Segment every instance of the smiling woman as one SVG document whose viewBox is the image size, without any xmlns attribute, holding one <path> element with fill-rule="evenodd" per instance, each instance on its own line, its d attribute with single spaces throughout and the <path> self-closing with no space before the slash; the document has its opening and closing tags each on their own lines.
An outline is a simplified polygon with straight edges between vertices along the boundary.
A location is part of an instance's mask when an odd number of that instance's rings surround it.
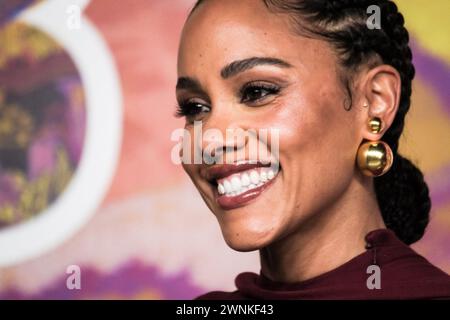
<svg viewBox="0 0 450 320">
<path fill-rule="evenodd" d="M 191 144 L 191 152 L 203 151 L 214 144 L 214 155 L 233 155 L 233 161 L 224 163 L 183 163 L 184 168 L 219 223 L 225 240 L 231 248 L 241 251 L 260 250 L 261 274 L 243 273 L 236 278 L 237 291 L 231 292 L 213 292 L 200 297 L 207 299 L 235 298 L 346 299 L 450 298 L 450 277 L 407 246 L 421 238 L 428 223 L 430 201 L 422 173 L 408 160 L 398 154 L 398 142 L 409 106 L 414 68 L 403 18 L 393 2 L 385 0 L 364 1 L 286 0 L 235 1 L 203 0 L 196 4 L 184 27 L 179 48 L 177 95 L 179 106 L 177 114 L 186 118 L 185 130 L 194 131 L 197 120 L 206 129 L 261 132 L 262 129 L 277 128 L 280 144 L 274 149 L 270 140 L 257 134 L 246 135 L 244 140 L 203 138 L 200 144 Z M 366 24 L 368 5 L 378 5 L 381 11 L 381 29 L 369 29 Z M 251 144 L 269 151 L 255 156 L 250 149 Z M 368 270 L 375 270 L 374 278 L 368 276 Z"/>
</svg>

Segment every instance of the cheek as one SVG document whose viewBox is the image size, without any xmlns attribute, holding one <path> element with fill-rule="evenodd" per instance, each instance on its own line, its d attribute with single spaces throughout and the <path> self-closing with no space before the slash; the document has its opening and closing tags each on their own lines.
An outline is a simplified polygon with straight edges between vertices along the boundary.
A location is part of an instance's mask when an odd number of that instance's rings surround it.
<svg viewBox="0 0 450 320">
<path fill-rule="evenodd" d="M 309 98 L 301 94 L 298 94 L 287 97 L 274 113 L 271 126 L 279 128 L 280 132 L 280 147 L 282 152 L 287 156 L 294 153 L 303 152 L 303 158 L 308 158 L 315 157 L 315 160 L 319 160 L 318 155 L 331 156 L 338 150 L 342 150 L 345 155 L 354 148 L 354 142 L 357 136 L 354 116 L 354 112 L 345 110 L 344 107 L 342 93 L 332 91 L 328 94 L 323 94 L 319 93 Z"/>
<path fill-rule="evenodd" d="M 289 192 L 293 206 L 301 202 L 304 209 L 308 211 L 314 210 L 311 206 L 315 205 L 317 197 L 321 197 L 321 202 L 325 202 L 344 190 L 349 183 L 354 171 L 354 161 L 356 153 L 355 144 L 357 133 L 354 118 L 354 112 L 345 110 L 343 103 L 344 97 L 342 93 L 330 90 L 328 94 L 324 94 L 319 91 L 309 96 L 299 94 L 286 99 L 285 103 L 276 114 L 274 120 L 275 124 L 280 130 L 280 157 L 281 165 L 285 174 L 286 187 L 294 192 Z"/>
</svg>

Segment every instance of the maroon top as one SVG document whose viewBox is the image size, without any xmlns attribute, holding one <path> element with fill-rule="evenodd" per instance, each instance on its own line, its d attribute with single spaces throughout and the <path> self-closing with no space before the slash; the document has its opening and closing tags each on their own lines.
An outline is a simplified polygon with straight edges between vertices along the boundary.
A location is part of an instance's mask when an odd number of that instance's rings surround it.
<svg viewBox="0 0 450 320">
<path fill-rule="evenodd" d="M 235 280 L 237 290 L 233 292 L 212 291 L 197 298 L 206 300 L 251 299 L 450 299 L 450 276 L 430 263 L 424 258 L 398 239 L 394 233 L 387 229 L 379 229 L 366 234 L 367 251 L 357 256 L 335 269 L 310 279 L 296 283 L 285 283 L 275 282 L 269 279 L 262 274 L 258 275 L 250 272 L 240 273 Z M 367 272 L 368 266 L 375 264 L 380 267 L 380 289 L 369 289 L 367 285 L 368 279 L 373 275 L 373 271 Z"/>
</svg>

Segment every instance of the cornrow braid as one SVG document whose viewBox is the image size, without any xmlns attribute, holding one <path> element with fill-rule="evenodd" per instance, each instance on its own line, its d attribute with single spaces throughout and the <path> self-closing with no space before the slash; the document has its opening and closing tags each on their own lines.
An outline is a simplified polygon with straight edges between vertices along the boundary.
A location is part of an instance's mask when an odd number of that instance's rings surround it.
<svg viewBox="0 0 450 320">
<path fill-rule="evenodd" d="M 336 50 L 341 61 L 342 66 L 349 71 L 354 71 L 361 65 L 374 63 L 391 65 L 399 72 L 401 79 L 401 94 L 397 113 L 391 126 L 385 133 L 382 139 L 392 147 L 394 155 L 394 163 L 390 171 L 383 176 L 373 179 L 378 202 L 386 226 L 394 231 L 402 241 L 408 244 L 413 243 L 421 238 L 429 221 L 429 213 L 431 206 L 428 188 L 420 170 L 410 161 L 398 154 L 399 140 L 404 128 L 405 117 L 410 107 L 411 86 L 415 73 L 409 41 L 409 35 L 404 25 L 404 20 L 395 3 L 389 0 L 261 0 L 270 10 L 288 14 L 299 34 L 318 37 L 330 42 Z M 380 9 L 381 27 L 372 29 L 367 28 L 368 7 L 376 4 Z M 195 5 L 193 11 L 204 1 L 200 0 Z M 351 93 L 347 82 L 346 87 L 350 94 L 350 109 L 351 107 Z"/>
</svg>

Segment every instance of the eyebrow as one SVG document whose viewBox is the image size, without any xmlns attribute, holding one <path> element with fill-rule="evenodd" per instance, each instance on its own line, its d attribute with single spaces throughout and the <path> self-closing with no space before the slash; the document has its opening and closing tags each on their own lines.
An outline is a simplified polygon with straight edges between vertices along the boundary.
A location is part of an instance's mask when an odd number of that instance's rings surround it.
<svg viewBox="0 0 450 320">
<path fill-rule="evenodd" d="M 176 90 L 186 90 L 199 91 L 203 91 L 201 86 L 199 82 L 196 79 L 188 77 L 181 77 L 177 79 Z"/>
<path fill-rule="evenodd" d="M 227 65 L 221 70 L 220 74 L 223 79 L 226 79 L 244 71 L 248 70 L 255 67 L 259 65 L 275 65 L 281 67 L 287 68 L 292 67 L 289 63 L 280 59 L 272 57 L 253 57 L 245 59 L 234 61 Z"/>
<path fill-rule="evenodd" d="M 253 57 L 245 59 L 234 61 L 222 68 L 220 74 L 223 79 L 226 79 L 240 73 L 255 67 L 259 65 L 274 65 L 286 68 L 292 67 L 292 65 L 285 61 L 277 58 L 271 57 Z M 199 92 L 203 92 L 202 87 L 198 80 L 190 77 L 181 77 L 177 79 L 176 90 L 190 90 Z"/>
</svg>

